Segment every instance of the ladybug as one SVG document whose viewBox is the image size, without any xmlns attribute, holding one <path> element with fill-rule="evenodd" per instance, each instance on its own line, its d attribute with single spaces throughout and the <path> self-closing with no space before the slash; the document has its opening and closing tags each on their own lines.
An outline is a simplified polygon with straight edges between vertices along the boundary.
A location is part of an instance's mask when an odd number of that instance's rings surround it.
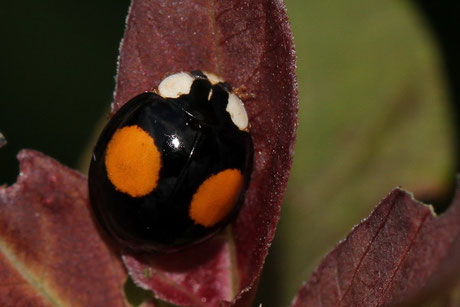
<svg viewBox="0 0 460 307">
<path fill-rule="evenodd" d="M 228 84 L 214 74 L 198 71 L 176 73 L 165 78 L 154 91 L 142 93 L 128 101 L 111 119 L 102 132 L 95 146 L 89 169 L 89 195 L 95 219 L 122 247 L 135 251 L 152 252 L 173 252 L 208 239 L 230 222 L 241 206 L 251 173 L 253 153 L 253 144 L 248 129 L 248 117 L 242 102 Z"/>
</svg>

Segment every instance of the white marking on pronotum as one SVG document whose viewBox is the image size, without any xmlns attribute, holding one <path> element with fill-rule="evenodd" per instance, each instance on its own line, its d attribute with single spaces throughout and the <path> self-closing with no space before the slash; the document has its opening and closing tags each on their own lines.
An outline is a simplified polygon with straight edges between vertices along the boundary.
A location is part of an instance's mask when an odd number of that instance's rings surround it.
<svg viewBox="0 0 460 307">
<path fill-rule="evenodd" d="M 162 80 L 158 87 L 158 91 L 160 95 L 166 98 L 177 98 L 182 95 L 189 94 L 194 78 L 188 73 L 184 72 L 180 72 L 169 76 Z"/>
<path fill-rule="evenodd" d="M 226 110 L 230 115 L 233 122 L 240 130 L 244 130 L 247 131 L 248 129 L 248 117 L 244 106 L 242 102 L 238 96 L 233 93 L 229 93 L 228 102 L 226 109 Z"/>
<path fill-rule="evenodd" d="M 212 73 L 207 72 L 203 72 L 211 83 L 213 85 L 218 84 L 216 83 L 221 83 L 226 82 L 223 79 Z"/>
</svg>

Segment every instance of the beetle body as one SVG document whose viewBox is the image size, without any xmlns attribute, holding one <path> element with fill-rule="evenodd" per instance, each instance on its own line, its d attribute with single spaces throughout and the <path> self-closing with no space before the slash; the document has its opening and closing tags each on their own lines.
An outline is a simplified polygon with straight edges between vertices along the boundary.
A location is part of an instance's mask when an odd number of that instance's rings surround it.
<svg viewBox="0 0 460 307">
<path fill-rule="evenodd" d="M 122 246 L 133 250 L 171 252 L 207 239 L 228 223 L 241 205 L 251 170 L 253 149 L 251 138 L 248 132 L 247 116 L 241 101 L 233 101 L 233 110 L 229 104 L 237 96 L 232 93 L 229 85 L 201 72 L 174 74 L 159 84 L 158 93 L 150 92 L 140 94 L 125 104 L 112 118 L 103 131 L 95 147 L 89 171 L 89 190 L 91 202 L 96 219 Z"/>
</svg>

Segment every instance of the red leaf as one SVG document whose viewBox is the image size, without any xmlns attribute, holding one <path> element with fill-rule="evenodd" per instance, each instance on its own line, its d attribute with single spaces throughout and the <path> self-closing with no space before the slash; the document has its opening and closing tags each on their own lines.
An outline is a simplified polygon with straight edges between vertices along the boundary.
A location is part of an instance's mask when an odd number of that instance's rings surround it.
<svg viewBox="0 0 460 307">
<path fill-rule="evenodd" d="M 409 300 L 414 301 L 429 289 L 433 289 L 435 284 L 452 278 L 459 279 L 460 261 L 459 255 L 460 247 L 460 181 L 456 197 L 449 210 L 437 218 L 433 214 L 431 208 L 415 201 L 410 194 L 400 189 L 395 189 L 382 201 L 368 219 L 356 226 L 346 239 L 327 255 L 309 280 L 302 288 L 292 304 L 293 307 L 308 306 L 375 306 L 401 304 Z"/>
<path fill-rule="evenodd" d="M 196 306 L 205 305 L 217 305 L 221 298 L 228 298 L 231 294 L 231 280 L 228 270 L 229 266 L 228 247 L 223 236 L 219 236 L 201 245 L 197 248 L 192 248 L 173 255 L 160 255 L 153 257 L 152 255 L 138 256 L 124 256 L 124 262 L 130 270 L 132 278 L 136 281 L 139 286 L 148 289 L 152 288 L 156 290 L 157 297 L 164 300 L 169 300 L 172 296 L 175 304 L 182 305 L 191 305 Z"/>
<path fill-rule="evenodd" d="M 124 306 L 125 302 L 121 290 L 126 274 L 120 261 L 109 249 L 97 233 L 88 210 L 87 182 L 84 176 L 61 165 L 57 162 L 37 152 L 24 150 L 18 155 L 21 173 L 16 184 L 9 187 L 0 187 L 0 283 L 0 306 L 50 306 L 54 305 L 91 306 Z"/>
<path fill-rule="evenodd" d="M 167 74 L 182 71 L 202 70 L 212 72 L 222 77 L 234 87 L 244 91 L 251 98 L 245 100 L 250 122 L 250 130 L 254 143 L 254 169 L 244 205 L 238 217 L 232 226 L 231 234 L 226 237 L 220 237 L 184 252 L 167 256 L 125 256 L 125 262 L 134 280 L 143 287 L 153 289 L 157 296 L 174 303 L 189 305 L 201 302 L 205 305 L 216 305 L 219 300 L 231 300 L 253 286 L 259 275 L 273 237 L 280 211 L 280 203 L 284 194 L 292 158 L 296 124 L 297 98 L 295 79 L 295 59 L 291 34 L 284 6 L 278 0 L 224 1 L 199 0 L 178 2 L 165 0 L 160 1 L 134 0 L 130 9 L 125 36 L 122 44 L 113 112 L 133 96 L 156 87 Z M 236 289 L 231 289 L 232 284 L 236 284 Z"/>
</svg>

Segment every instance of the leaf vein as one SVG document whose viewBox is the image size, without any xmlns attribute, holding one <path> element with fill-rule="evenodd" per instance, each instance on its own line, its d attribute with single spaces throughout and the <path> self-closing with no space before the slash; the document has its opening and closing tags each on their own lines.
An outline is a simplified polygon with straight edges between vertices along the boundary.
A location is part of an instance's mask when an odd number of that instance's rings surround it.
<svg viewBox="0 0 460 307">
<path fill-rule="evenodd" d="M 427 218 L 432 213 L 428 212 L 422 217 L 420 224 L 417 227 L 417 228 L 408 245 L 403 255 L 397 265 L 388 283 L 383 292 L 382 296 L 381 296 L 379 305 L 381 305 L 383 299 L 386 295 L 394 281 L 394 279 L 402 264 L 407 257 L 408 254 L 411 249 L 415 243 L 417 237 L 423 225 Z"/>
<path fill-rule="evenodd" d="M 27 268 L 25 264 L 21 262 L 7 246 L 7 244 L 2 240 L 0 240 L 0 253 L 4 255 L 5 257 L 12 265 L 16 270 L 27 282 L 31 286 L 36 289 L 38 293 L 39 293 L 48 301 L 55 306 L 65 306 L 65 304 L 59 300 L 59 298 L 50 291 L 44 288 L 40 283 L 39 279 L 31 272 Z"/>
<path fill-rule="evenodd" d="M 340 298 L 339 296 L 339 301 L 337 302 L 337 306 L 340 306 L 343 300 L 349 292 L 351 289 L 358 271 L 364 259 L 368 253 L 372 245 L 379 234 L 384 227 L 391 213 L 396 205 L 397 201 L 393 201 L 391 206 L 386 215 L 384 219 L 376 232 L 367 246 L 364 252 L 360 258 L 349 285 L 344 292 L 344 293 Z"/>
</svg>

